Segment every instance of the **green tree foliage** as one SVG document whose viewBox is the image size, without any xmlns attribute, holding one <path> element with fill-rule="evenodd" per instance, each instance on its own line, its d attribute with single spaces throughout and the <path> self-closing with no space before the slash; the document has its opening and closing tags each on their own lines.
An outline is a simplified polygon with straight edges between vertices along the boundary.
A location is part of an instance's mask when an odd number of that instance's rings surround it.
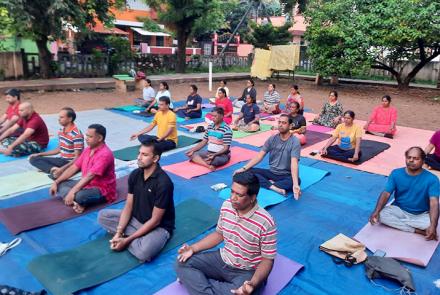
<svg viewBox="0 0 440 295">
<path fill-rule="evenodd" d="M 293 24 L 287 21 L 283 26 L 279 27 L 275 27 L 269 22 L 265 24 L 259 25 L 252 21 L 250 24 L 252 31 L 247 40 L 257 48 L 263 48 L 268 49 L 270 45 L 284 45 L 289 43 L 289 41 L 292 41 L 292 35 L 288 30 Z"/>
<path fill-rule="evenodd" d="M 132 60 L 133 54 L 131 50 L 131 46 L 129 40 L 123 37 L 115 36 L 116 35 L 111 35 L 106 38 L 106 43 L 112 48 L 112 52 L 110 56 L 110 62 L 111 68 L 113 72 L 118 72 L 118 65 L 122 62 L 126 60 Z"/>
<path fill-rule="evenodd" d="M 197 33 L 217 30 L 225 25 L 225 12 L 224 7 L 228 1 L 216 0 L 145 0 L 148 5 L 158 11 L 159 15 L 159 21 L 165 24 L 175 32 L 178 43 L 176 72 L 184 72 L 186 64 L 186 48 L 188 40 Z"/>
<path fill-rule="evenodd" d="M 400 88 L 407 88 L 410 82 L 422 68 L 440 54 L 440 2 L 427 0 L 372 0 L 368 1 L 360 0 L 310 0 L 305 13 L 309 26 L 306 33 L 306 39 L 310 42 L 308 53 L 312 60 L 316 71 L 323 75 L 351 75 L 364 72 L 371 68 L 386 70 L 394 76 Z M 409 62 L 415 62 L 416 66 L 410 69 L 408 74 L 404 74 Z"/>
<path fill-rule="evenodd" d="M 11 21 L 11 33 L 29 38 L 35 41 L 39 50 L 40 64 L 40 77 L 47 78 L 53 74 L 50 66 L 51 58 L 51 54 L 47 47 L 47 41 L 65 37 L 63 30 L 68 26 L 76 28 L 82 32 L 88 31 L 90 25 L 94 24 L 96 19 L 106 24 L 110 25 L 113 18 L 109 11 L 112 6 L 120 6 L 125 1 L 121 0 L 115 0 L 111 1 L 105 0 L 89 0 L 85 1 L 71 0 L 2 0 L 2 5 L 7 8 Z"/>
</svg>

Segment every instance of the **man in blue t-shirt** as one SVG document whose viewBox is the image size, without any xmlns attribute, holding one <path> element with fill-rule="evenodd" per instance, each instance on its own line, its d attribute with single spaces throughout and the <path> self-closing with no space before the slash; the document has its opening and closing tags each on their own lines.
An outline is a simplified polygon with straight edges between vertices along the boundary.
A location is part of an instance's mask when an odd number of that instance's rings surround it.
<svg viewBox="0 0 440 295">
<path fill-rule="evenodd" d="M 383 224 L 403 231 L 414 232 L 425 236 L 427 240 L 437 240 L 437 228 L 439 216 L 439 180 L 435 175 L 422 168 L 426 155 L 422 148 L 418 147 L 411 147 L 405 152 L 406 162 L 406 167 L 393 170 L 390 175 L 385 189 L 382 193 L 378 201 L 375 209 L 370 218 L 370 223 L 373 225 L 379 221 Z M 394 200 L 391 205 L 385 206 L 393 192 L 394 194 Z"/>
</svg>

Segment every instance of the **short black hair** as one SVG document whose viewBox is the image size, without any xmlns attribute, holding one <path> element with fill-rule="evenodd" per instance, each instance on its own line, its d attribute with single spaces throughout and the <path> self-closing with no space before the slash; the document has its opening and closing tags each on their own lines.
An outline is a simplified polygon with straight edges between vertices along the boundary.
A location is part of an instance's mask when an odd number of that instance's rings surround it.
<svg viewBox="0 0 440 295">
<path fill-rule="evenodd" d="M 145 80 L 150 86 L 151 84 L 152 83 L 150 79 L 145 78 Z"/>
<path fill-rule="evenodd" d="M 223 79 L 219 81 L 223 82 L 224 85 L 227 85 L 227 81 Z"/>
<path fill-rule="evenodd" d="M 106 129 L 103 125 L 99 124 L 92 124 L 90 125 L 89 125 L 88 129 L 94 129 L 96 133 L 100 134 L 103 138 L 103 141 L 105 141 L 106 135 Z"/>
<path fill-rule="evenodd" d="M 293 121 L 292 117 L 287 114 L 282 114 L 281 113 L 280 118 L 283 117 L 289 118 L 288 119 L 288 123 L 291 124 L 293 123 Z"/>
<path fill-rule="evenodd" d="M 249 171 L 243 171 L 245 172 L 236 173 L 233 177 L 233 182 L 240 184 L 247 187 L 247 195 L 251 196 L 256 195 L 258 195 L 260 189 L 260 185 L 258 177 L 256 175 Z"/>
<path fill-rule="evenodd" d="M 349 110 L 348 110 L 343 113 L 344 117 L 346 114 L 351 115 L 349 116 L 353 119 L 355 119 L 355 113 L 353 111 Z"/>
<path fill-rule="evenodd" d="M 18 100 L 20 100 L 20 90 L 19 90 L 15 88 L 10 88 L 12 89 L 8 89 L 5 93 L 5 95 L 9 95 L 15 97 L 17 97 Z"/>
<path fill-rule="evenodd" d="M 246 80 L 249 81 L 252 85 L 253 87 L 255 85 L 254 81 L 255 80 L 251 79 Z"/>
<path fill-rule="evenodd" d="M 212 112 L 215 112 L 220 115 L 224 116 L 224 109 L 220 107 L 214 107 L 212 110 Z"/>
<path fill-rule="evenodd" d="M 169 90 L 169 87 L 167 82 L 163 81 L 159 83 L 162 84 L 166 90 Z"/>
<path fill-rule="evenodd" d="M 74 122 L 76 118 L 76 114 L 74 110 L 72 109 L 74 108 L 69 107 L 65 107 L 60 110 L 62 110 L 66 111 L 67 118 L 68 117 L 72 119 L 72 122 Z"/>
<path fill-rule="evenodd" d="M 331 95 L 333 93 L 336 98 L 338 98 L 338 92 L 335 90 L 333 90 L 328 93 Z"/>
<path fill-rule="evenodd" d="M 145 147 L 152 147 L 153 153 L 153 155 L 161 157 L 162 151 L 162 150 L 159 145 L 158 145 L 156 141 L 143 141 L 141 145 Z"/>
<path fill-rule="evenodd" d="M 297 101 L 293 101 L 291 104 L 295 105 L 298 110 L 300 110 L 300 105 Z"/>
<path fill-rule="evenodd" d="M 392 99 L 390 95 L 385 95 L 381 98 L 383 99 L 384 98 L 389 102 L 391 102 Z"/>
<path fill-rule="evenodd" d="M 425 151 L 420 147 L 418 146 L 414 146 L 412 147 L 411 147 L 405 151 L 405 157 L 407 157 L 410 151 L 414 149 L 418 150 L 419 152 L 419 154 L 423 161 L 425 160 L 427 155 L 426 155 Z"/>
<path fill-rule="evenodd" d="M 224 88 L 220 88 L 217 90 L 221 92 L 226 96 L 227 96 L 226 91 Z"/>
<path fill-rule="evenodd" d="M 189 86 L 194 90 L 192 91 L 196 92 L 198 91 L 198 87 L 195 85 L 193 84 Z"/>
<path fill-rule="evenodd" d="M 276 85 L 273 83 L 269 83 L 270 86 L 271 84 L 274 90 L 276 89 Z"/>
<path fill-rule="evenodd" d="M 168 105 L 170 105 L 170 98 L 167 96 L 161 96 L 160 98 L 159 96 L 159 101 L 164 102 Z"/>
</svg>

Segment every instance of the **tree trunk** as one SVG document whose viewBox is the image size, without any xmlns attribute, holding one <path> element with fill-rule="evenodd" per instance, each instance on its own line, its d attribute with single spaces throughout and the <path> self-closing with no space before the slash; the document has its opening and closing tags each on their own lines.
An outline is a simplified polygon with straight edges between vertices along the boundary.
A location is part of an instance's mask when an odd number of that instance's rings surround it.
<svg viewBox="0 0 440 295">
<path fill-rule="evenodd" d="M 35 39 L 36 43 L 39 53 L 40 67 L 40 74 L 41 78 L 46 79 L 51 78 L 53 75 L 51 67 L 51 59 L 52 61 L 51 53 L 48 48 L 47 45 L 48 40 L 47 36 L 39 36 L 40 38 L 36 40 Z"/>
<path fill-rule="evenodd" d="M 183 28 L 179 27 L 177 31 L 178 49 L 177 53 L 177 57 L 176 72 L 179 73 L 185 73 L 186 63 L 186 45 L 188 37 L 188 35 L 186 32 L 185 28 Z"/>
<path fill-rule="evenodd" d="M 440 88 L 440 69 L 439 67 L 438 74 L 438 79 L 437 84 L 437 88 Z"/>
</svg>

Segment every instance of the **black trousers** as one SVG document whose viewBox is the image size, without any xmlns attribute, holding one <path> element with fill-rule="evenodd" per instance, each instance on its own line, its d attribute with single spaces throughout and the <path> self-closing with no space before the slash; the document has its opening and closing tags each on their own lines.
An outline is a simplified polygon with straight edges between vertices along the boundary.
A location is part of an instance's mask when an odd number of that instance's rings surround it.
<svg viewBox="0 0 440 295">
<path fill-rule="evenodd" d="M 70 161 L 64 158 L 58 157 L 54 157 L 38 156 L 30 159 L 30 164 L 42 171 L 46 173 L 50 174 L 50 170 L 54 167 L 61 167 L 65 165 L 70 162 Z"/>
</svg>

